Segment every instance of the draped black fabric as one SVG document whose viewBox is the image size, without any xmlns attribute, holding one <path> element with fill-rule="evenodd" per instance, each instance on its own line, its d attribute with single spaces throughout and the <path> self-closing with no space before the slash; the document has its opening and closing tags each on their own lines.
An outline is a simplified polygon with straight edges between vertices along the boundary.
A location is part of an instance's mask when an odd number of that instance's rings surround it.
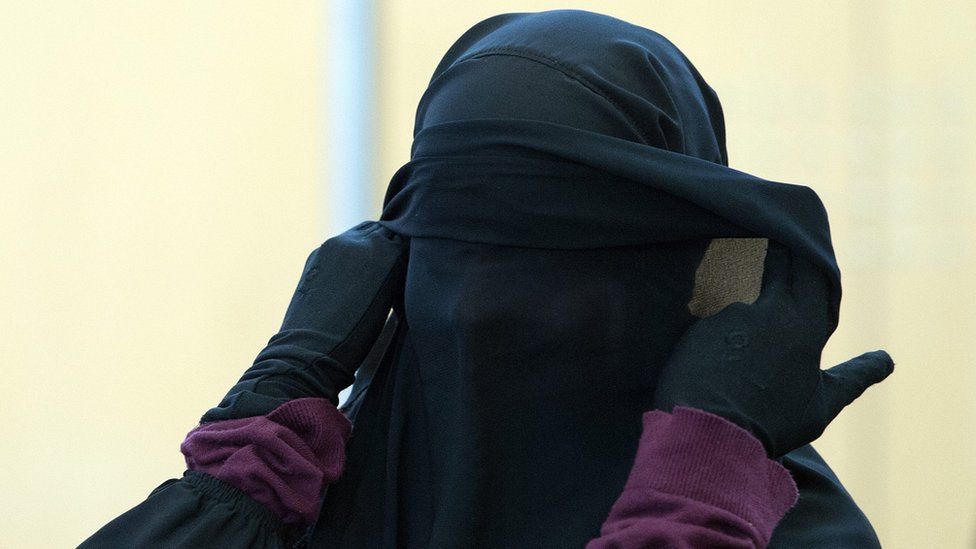
<svg viewBox="0 0 976 549">
<path fill-rule="evenodd" d="M 453 44 L 435 71 L 418 107 L 410 160 L 392 176 L 379 223 L 411 240 L 403 297 L 394 305 L 398 332 L 358 411 L 344 477 L 329 488 L 309 544 L 316 547 L 576 547 L 595 537 L 628 476 L 641 430 L 641 414 L 649 409 L 656 378 L 682 332 L 698 318 L 688 307 L 696 293 L 715 290 L 696 286 L 696 274 L 712 241 L 730 238 L 774 239 L 816 264 L 831 282 L 832 329 L 836 327 L 841 295 L 840 272 L 834 256 L 826 212 L 816 193 L 807 186 L 766 180 L 729 167 L 722 110 L 717 96 L 678 47 L 656 32 L 608 16 L 579 10 L 500 14 L 477 23 Z M 782 459 L 798 481 L 802 499 L 774 532 L 773 547 L 877 547 L 872 527 L 822 459 L 808 445 Z"/>
</svg>

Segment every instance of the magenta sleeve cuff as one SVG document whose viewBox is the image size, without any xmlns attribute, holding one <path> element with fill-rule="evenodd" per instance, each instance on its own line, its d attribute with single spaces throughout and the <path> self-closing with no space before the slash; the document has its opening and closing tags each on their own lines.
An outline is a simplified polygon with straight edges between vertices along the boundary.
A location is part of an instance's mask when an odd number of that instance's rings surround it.
<svg viewBox="0 0 976 549">
<path fill-rule="evenodd" d="M 320 499 L 326 485 L 341 477 L 345 460 L 345 445 L 351 433 L 352 424 L 328 399 L 308 397 L 290 400 L 266 415 L 205 423 L 190 431 L 180 447 L 188 468 L 212 475 L 243 491 L 270 510 L 286 524 L 309 523 L 314 521 Z"/>
<path fill-rule="evenodd" d="M 615 503 L 601 529 L 601 536 L 587 544 L 588 549 L 603 547 L 637 547 L 651 540 L 665 544 L 683 540 L 696 539 L 702 543 L 726 546 L 766 547 L 775 526 L 798 499 L 797 488 L 787 469 L 767 456 L 761 443 L 746 430 L 716 415 L 696 409 L 678 406 L 669 414 L 655 409 L 643 414 L 643 429 L 635 461 L 622 494 Z"/>
</svg>

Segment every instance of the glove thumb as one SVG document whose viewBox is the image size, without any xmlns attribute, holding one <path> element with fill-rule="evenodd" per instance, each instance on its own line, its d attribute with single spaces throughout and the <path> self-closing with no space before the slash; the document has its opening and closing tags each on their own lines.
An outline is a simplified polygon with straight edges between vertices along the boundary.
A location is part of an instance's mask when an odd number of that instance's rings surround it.
<svg viewBox="0 0 976 549">
<path fill-rule="evenodd" d="M 820 408 L 824 427 L 838 415 L 842 409 L 854 401 L 869 387 L 884 380 L 893 372 L 894 362 L 888 353 L 882 349 L 864 353 L 840 364 L 821 372 L 821 397 Z"/>
</svg>

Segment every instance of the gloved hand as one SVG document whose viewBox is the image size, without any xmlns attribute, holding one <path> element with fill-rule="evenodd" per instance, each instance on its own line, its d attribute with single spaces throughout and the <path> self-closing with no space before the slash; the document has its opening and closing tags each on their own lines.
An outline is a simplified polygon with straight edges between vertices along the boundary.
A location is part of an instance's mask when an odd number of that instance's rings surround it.
<svg viewBox="0 0 976 549">
<path fill-rule="evenodd" d="M 382 329 L 393 304 L 401 296 L 408 254 L 408 240 L 374 221 L 365 221 L 342 233 L 328 239 L 310 254 L 279 331 L 256 357 L 253 364 L 230 390 L 218 406 L 206 411 L 200 423 L 268 414 L 282 403 L 296 398 L 311 397 L 325 398 L 338 405 L 338 393 L 353 383 L 356 371 L 371 349 Z"/>
<path fill-rule="evenodd" d="M 676 405 L 698 408 L 723 417 L 747 429 L 761 441 L 771 458 L 778 457 L 817 439 L 833 419 L 868 387 L 885 379 L 893 370 L 894 363 L 888 353 L 882 350 L 868 352 L 826 370 L 820 370 L 821 353 L 832 330 L 829 308 L 828 280 L 813 264 L 770 239 L 766 257 L 761 295 L 753 304 L 734 302 L 716 314 L 699 320 L 686 331 L 672 353 L 655 389 L 654 406 L 668 412 Z"/>
</svg>

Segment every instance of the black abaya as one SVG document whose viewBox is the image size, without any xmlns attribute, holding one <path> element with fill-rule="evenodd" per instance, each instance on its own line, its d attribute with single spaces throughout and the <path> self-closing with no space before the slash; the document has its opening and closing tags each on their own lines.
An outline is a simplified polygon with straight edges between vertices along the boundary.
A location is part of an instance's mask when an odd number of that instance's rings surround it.
<svg viewBox="0 0 976 549">
<path fill-rule="evenodd" d="M 819 267 L 830 282 L 832 330 L 838 321 L 841 287 L 824 206 L 810 187 L 765 180 L 728 167 L 722 110 L 717 97 L 687 58 L 664 36 L 614 18 L 580 10 L 555 11 L 501 14 L 479 22 L 456 41 L 438 66 L 418 107 L 411 160 L 392 177 L 379 223 L 408 240 L 408 261 L 399 294 L 388 298 L 396 328 L 385 355 L 377 350 L 367 362 L 381 361 L 371 379 L 360 369 L 355 400 L 355 421 L 344 476 L 328 488 L 307 545 L 318 548 L 581 547 L 595 536 L 627 479 L 641 432 L 641 414 L 650 408 L 656 380 L 678 338 L 700 315 L 701 294 L 749 301 L 738 289 L 755 271 L 731 270 L 711 280 L 736 279 L 723 289 L 697 285 L 706 250 L 717 239 L 774 239 Z M 807 445 L 782 457 L 800 489 L 800 501 L 775 529 L 770 547 L 871 547 L 879 544 L 869 522 L 819 455 Z M 199 475 L 189 474 L 106 527 L 121 536 L 151 512 L 160 525 L 190 520 L 239 542 L 267 538 L 268 518 L 237 490 L 202 486 Z M 293 382 L 287 361 L 264 365 L 281 382 L 269 396 L 246 382 L 215 411 L 221 418 L 264 414 L 266 406 L 306 394 L 286 395 Z M 178 541 L 176 528 L 141 538 L 147 544 Z M 308 380 L 308 387 L 336 387 L 324 378 Z M 379 333 L 378 325 L 360 326 L 356 318 L 344 325 Z M 348 380 L 348 372 L 332 372 L 330 380 Z"/>
<path fill-rule="evenodd" d="M 832 332 L 838 320 L 841 287 L 824 206 L 810 187 L 765 180 L 728 167 L 723 116 L 718 98 L 687 58 L 661 34 L 610 17 L 578 10 L 498 15 L 478 23 L 457 40 L 439 64 L 418 107 L 411 159 L 391 180 L 380 223 L 411 240 L 400 329 L 379 394 L 368 395 L 357 421 L 366 425 L 350 444 L 350 473 L 329 489 L 312 543 L 324 547 L 575 547 L 594 537 L 626 478 L 657 376 L 677 338 L 697 317 L 688 309 L 707 244 L 718 238 L 772 238 L 810 260 L 830 279 Z M 772 547 L 877 547 L 872 527 L 819 455 L 808 445 L 782 458 L 799 483 L 801 500 L 774 532 Z"/>
</svg>

